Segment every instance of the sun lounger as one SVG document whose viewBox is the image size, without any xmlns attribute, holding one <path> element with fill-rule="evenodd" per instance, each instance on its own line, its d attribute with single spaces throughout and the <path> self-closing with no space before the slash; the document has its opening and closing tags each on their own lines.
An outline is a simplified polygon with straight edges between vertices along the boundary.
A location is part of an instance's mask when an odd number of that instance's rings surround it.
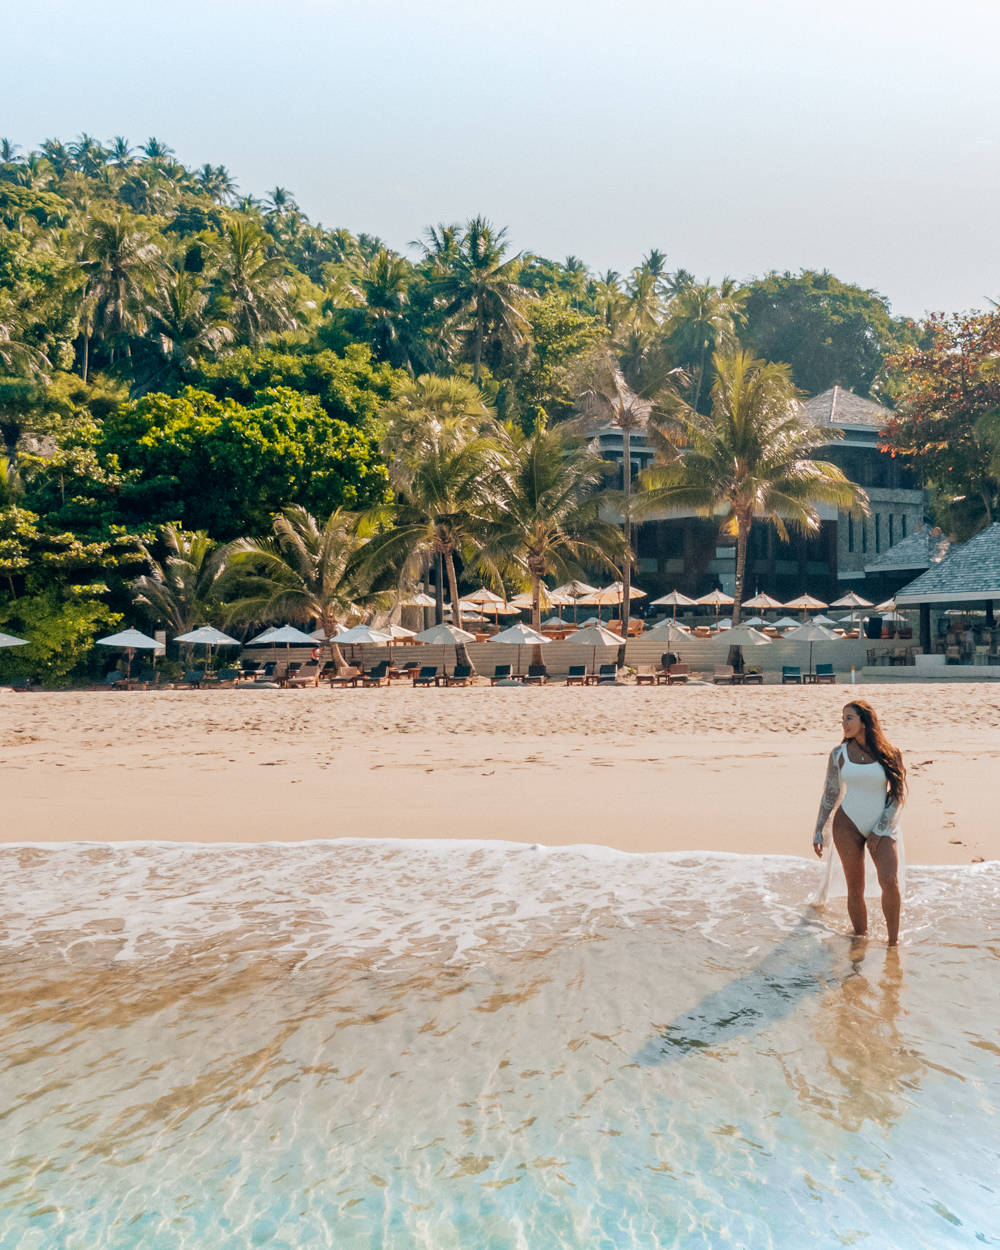
<svg viewBox="0 0 1000 1250">
<path fill-rule="evenodd" d="M 506 680 L 511 680 L 511 664 L 504 664 L 502 665 L 496 665 L 494 674 L 490 679 L 491 686 L 495 686 L 499 681 Z"/>
<path fill-rule="evenodd" d="M 262 672 L 256 675 L 260 677 L 265 681 L 269 681 L 273 680 L 278 665 L 278 661 L 270 661 L 265 663 Z"/>
<path fill-rule="evenodd" d="M 745 684 L 763 684 L 763 672 L 758 668 L 749 668 L 744 671 L 743 678 Z"/>
<path fill-rule="evenodd" d="M 816 664 L 815 673 L 813 679 L 814 684 L 835 684 L 836 678 L 834 671 L 833 664 Z"/>
<path fill-rule="evenodd" d="M 527 675 L 522 679 L 525 684 L 547 684 L 547 671 L 545 665 L 529 665 Z"/>
<path fill-rule="evenodd" d="M 384 661 L 374 667 L 366 674 L 362 678 L 361 684 L 363 688 L 375 688 L 379 687 L 383 684 L 389 684 L 389 679 L 388 675 L 389 665 L 389 661 Z"/>
<path fill-rule="evenodd" d="M 184 672 L 181 685 L 193 688 L 199 688 L 205 683 L 205 674 L 203 670 L 193 670 Z"/>
<path fill-rule="evenodd" d="M 113 689 L 125 686 L 125 678 L 118 670 L 113 670 L 106 674 L 103 681 L 92 683 L 92 690 L 98 690 Z M 5 686 L 9 686 L 12 689 L 23 688 L 20 684 L 15 686 L 14 682 L 23 683 L 29 679 L 19 678 L 8 682 L 0 683 Z"/>
<path fill-rule="evenodd" d="M 414 679 L 413 682 L 414 687 L 419 686 L 435 686 L 439 684 L 437 666 L 422 666 L 419 673 Z"/>
<path fill-rule="evenodd" d="M 359 669 L 352 667 L 347 667 L 341 669 L 329 682 L 331 689 L 334 688 L 351 686 L 356 688 L 362 678 L 362 674 Z"/>
<path fill-rule="evenodd" d="M 323 665 L 318 676 L 320 681 L 326 681 L 333 678 L 336 674 L 336 663 L 332 660 L 328 660 Z"/>
<path fill-rule="evenodd" d="M 690 667 L 686 664 L 676 663 L 671 665 L 668 671 L 668 685 L 683 683 L 687 683 L 690 676 Z"/>
<path fill-rule="evenodd" d="M 219 671 L 217 675 L 215 684 L 220 687 L 235 687 L 240 679 L 242 674 L 240 669 L 230 667 Z"/>
<path fill-rule="evenodd" d="M 615 684 L 617 680 L 617 663 L 601 664 L 599 670 L 597 684 Z"/>
<path fill-rule="evenodd" d="M 732 685 L 734 681 L 734 666 L 727 664 L 715 665 L 713 677 L 713 684 L 727 684 Z"/>
<path fill-rule="evenodd" d="M 802 679 L 801 668 L 797 666 L 783 666 L 782 671 L 782 684 L 803 684 Z"/>
<path fill-rule="evenodd" d="M 32 688 L 32 682 L 30 677 L 17 677 L 4 681 L 0 681 L 0 686 L 17 692 L 30 691 Z M 99 685 L 94 688 L 104 688 Z"/>
<path fill-rule="evenodd" d="M 471 680 L 472 673 L 471 666 L 461 665 L 456 665 L 451 675 L 445 675 L 445 685 L 449 687 L 453 685 L 468 685 Z"/>
<path fill-rule="evenodd" d="M 636 677 L 636 685 L 654 685 L 656 681 L 656 674 L 652 665 L 649 665 L 637 670 Z"/>
<path fill-rule="evenodd" d="M 566 682 L 566 685 L 576 685 L 585 686 L 587 683 L 586 679 L 587 677 L 586 665 L 570 666 Z"/>
<path fill-rule="evenodd" d="M 242 676 L 251 680 L 255 679 L 261 667 L 260 661 L 243 661 L 241 667 Z"/>
<path fill-rule="evenodd" d="M 290 672 L 285 682 L 289 686 L 304 686 L 308 684 L 318 687 L 320 670 L 318 661 L 306 664 L 294 672 Z"/>
</svg>

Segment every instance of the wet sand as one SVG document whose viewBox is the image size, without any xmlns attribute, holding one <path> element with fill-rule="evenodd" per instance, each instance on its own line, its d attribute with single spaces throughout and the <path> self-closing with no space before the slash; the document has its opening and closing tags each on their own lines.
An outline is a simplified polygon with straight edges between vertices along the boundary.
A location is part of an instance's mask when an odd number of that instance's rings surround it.
<svg viewBox="0 0 1000 1250">
<path fill-rule="evenodd" d="M 555 845 L 600 844 L 628 851 L 712 850 L 808 856 L 828 751 L 838 739 L 839 710 L 851 693 L 846 687 L 519 689 L 418 690 L 399 686 L 377 690 L 106 692 L 7 694 L 0 698 L 0 767 L 3 771 L 2 841 L 161 840 L 212 842 L 294 841 L 338 837 L 477 838 Z M 857 690 L 874 704 L 910 768 L 911 795 L 904 826 L 909 863 L 956 864 L 1000 858 L 1000 838 L 993 810 L 1000 787 L 1000 691 L 973 683 L 966 687 L 865 685 Z"/>
</svg>

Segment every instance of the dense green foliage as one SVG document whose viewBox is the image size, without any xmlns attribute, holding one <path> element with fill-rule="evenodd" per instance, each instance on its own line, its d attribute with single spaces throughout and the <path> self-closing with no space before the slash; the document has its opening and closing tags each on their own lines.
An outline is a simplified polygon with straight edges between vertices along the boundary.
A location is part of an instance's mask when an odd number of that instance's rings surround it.
<svg viewBox="0 0 1000 1250">
<path fill-rule="evenodd" d="M 748 284 L 699 282 L 654 249 L 628 274 L 594 274 L 575 256 L 560 262 L 513 250 L 505 232 L 483 218 L 429 227 L 410 256 L 377 238 L 313 224 L 281 186 L 262 199 L 243 195 L 224 166 L 186 167 L 156 138 L 135 149 L 121 136 L 106 144 L 83 134 L 70 144 L 50 139 L 26 156 L 7 143 L 0 166 L 0 477 L 0 613 L 40 638 L 63 637 L 66 658 L 83 654 L 87 632 L 131 611 L 138 574 L 164 578 L 194 543 L 206 561 L 230 540 L 262 540 L 290 507 L 324 527 L 332 514 L 381 516 L 384 535 L 395 534 L 410 561 L 379 575 L 409 576 L 414 558 L 440 553 L 453 580 L 479 548 L 457 534 L 445 542 L 435 517 L 443 504 L 419 468 L 400 478 L 401 452 L 386 432 L 412 430 L 412 411 L 471 429 L 462 454 L 439 443 L 442 474 L 523 434 L 527 439 L 569 417 L 605 361 L 637 395 L 657 404 L 666 392 L 704 414 L 710 408 L 715 356 L 751 343 L 763 356 L 789 362 L 798 386 L 816 392 L 836 382 L 865 394 L 878 384 L 884 355 L 916 340 L 912 325 L 892 319 L 882 298 L 824 275 L 771 276 Z M 0 670 L 33 664 L 35 675 L 57 682 L 72 672 L 48 650 L 0 657 Z"/>
</svg>

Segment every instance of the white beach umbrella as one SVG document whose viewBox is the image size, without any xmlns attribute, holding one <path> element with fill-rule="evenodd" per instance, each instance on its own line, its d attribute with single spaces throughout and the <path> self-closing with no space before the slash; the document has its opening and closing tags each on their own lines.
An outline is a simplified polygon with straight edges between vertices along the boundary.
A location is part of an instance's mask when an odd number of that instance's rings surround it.
<svg viewBox="0 0 1000 1250">
<path fill-rule="evenodd" d="M 726 594 L 722 591 L 717 589 L 704 596 L 698 598 L 696 601 L 699 605 L 716 606 L 731 605 L 735 602 L 733 597 Z"/>
<path fill-rule="evenodd" d="M 523 645 L 539 646 L 544 644 L 548 644 L 551 640 L 522 623 L 518 623 L 493 636 L 490 640 L 491 643 L 499 643 L 518 646 L 517 661 L 517 669 L 520 669 L 520 650 Z"/>
<path fill-rule="evenodd" d="M 751 617 L 741 622 L 741 624 L 752 626 L 758 626 L 766 623 L 762 617 Z"/>
<path fill-rule="evenodd" d="M 374 645 L 389 644 L 391 654 L 392 634 L 385 631 L 379 630 L 367 625 L 358 625 L 334 635 L 332 640 L 339 645 L 343 644 L 360 645 L 360 668 L 364 670 L 364 653 L 363 648 L 365 644 Z"/>
<path fill-rule="evenodd" d="M 875 606 L 875 612 L 880 614 L 885 613 L 890 613 L 896 611 L 896 599 L 893 597 Z"/>
<path fill-rule="evenodd" d="M 403 606 L 432 607 L 436 606 L 436 599 L 433 597 L 423 592 L 419 592 L 403 601 Z"/>
<path fill-rule="evenodd" d="M 551 617 L 542 623 L 542 629 L 561 629 L 563 624 L 561 617 Z"/>
<path fill-rule="evenodd" d="M 732 628 L 727 635 L 727 640 L 731 645 L 748 646 L 770 645 L 773 641 L 762 633 L 751 627 L 741 623 L 741 624 Z"/>
<path fill-rule="evenodd" d="M 809 621 L 790 630 L 783 636 L 787 639 L 791 639 L 796 641 L 809 642 L 809 671 L 811 676 L 813 670 L 813 645 L 815 641 L 831 641 L 838 640 L 838 636 L 828 629 L 814 621 Z"/>
<path fill-rule="evenodd" d="M 125 648 L 127 657 L 127 677 L 130 677 L 131 660 L 136 649 L 156 649 L 161 645 L 157 640 L 152 639 L 133 628 L 129 629 L 103 639 L 96 640 L 98 645 L 111 646 Z"/>
<path fill-rule="evenodd" d="M 254 645 L 265 642 L 269 645 L 276 645 L 280 643 L 312 646 L 315 640 L 309 635 L 291 626 L 285 626 L 265 631 L 246 645 Z"/>
<path fill-rule="evenodd" d="M 759 593 L 752 598 L 743 601 L 741 606 L 762 610 L 777 609 L 785 606 L 782 602 L 764 593 Z"/>
<path fill-rule="evenodd" d="M 820 609 L 828 607 L 828 604 L 806 593 L 804 593 L 797 598 L 786 602 L 783 607 L 793 609 L 801 609 L 803 613 L 803 620 L 806 619 L 808 609 Z"/>
<path fill-rule="evenodd" d="M 24 640 L 8 634 L 0 632 L 0 648 L 7 647 L 25 645 L 29 645 L 29 640 Z"/>
<path fill-rule="evenodd" d="M 266 645 L 269 640 L 277 631 L 277 627 L 272 626 L 265 630 L 255 638 L 245 643 L 244 646 L 262 645 Z"/>
<path fill-rule="evenodd" d="M 208 661 L 211 659 L 211 650 L 213 646 L 240 646 L 239 641 L 232 638 L 211 626 L 206 625 L 182 635 L 175 636 L 174 641 L 181 642 L 206 645 Z"/>
<path fill-rule="evenodd" d="M 779 629 L 791 629 L 796 628 L 803 623 L 787 615 L 772 623 L 773 627 Z"/>
<path fill-rule="evenodd" d="M 678 606 L 696 606 L 699 601 L 683 594 L 675 589 L 667 595 L 652 601 L 650 605 L 656 605 L 673 606 L 673 616 L 675 620 Z"/>
<path fill-rule="evenodd" d="M 813 618 L 813 623 L 829 627 L 836 624 L 834 620 L 825 615 L 821 614 Z"/>
<path fill-rule="evenodd" d="M 401 626 L 394 624 L 386 625 L 386 630 L 391 636 L 393 640 L 398 640 L 406 638 L 415 638 L 415 631 L 411 631 L 406 629 Z"/>
<path fill-rule="evenodd" d="M 474 641 L 475 635 L 450 624 L 443 623 L 431 627 L 414 635 L 415 641 L 427 644 L 453 644 L 461 642 Z"/>
<path fill-rule="evenodd" d="M 577 645 L 592 645 L 592 655 L 591 670 L 596 671 L 596 652 L 597 646 L 620 646 L 621 640 L 619 636 L 606 629 L 600 623 L 580 629 L 565 640 Z"/>
<path fill-rule="evenodd" d="M 870 607 L 874 606 L 871 601 L 866 600 L 851 590 L 848 594 L 828 605 L 829 607 L 842 608 L 847 608 Z"/>
<path fill-rule="evenodd" d="M 310 636 L 314 641 L 323 642 L 327 640 L 327 636 L 322 628 L 318 628 L 310 632 Z"/>
<path fill-rule="evenodd" d="M 651 629 L 643 635 L 643 641 L 683 642 L 692 642 L 692 637 L 689 631 L 668 618 Z"/>
</svg>

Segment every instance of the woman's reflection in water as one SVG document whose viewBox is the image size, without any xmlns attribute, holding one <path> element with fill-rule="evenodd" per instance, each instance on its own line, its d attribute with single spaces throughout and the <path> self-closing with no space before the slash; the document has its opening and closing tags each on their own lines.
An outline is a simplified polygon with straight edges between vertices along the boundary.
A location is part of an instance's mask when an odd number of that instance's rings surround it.
<svg viewBox="0 0 1000 1250">
<path fill-rule="evenodd" d="M 927 1066 L 904 1038 L 898 1023 L 906 1013 L 901 1001 L 904 979 L 899 948 L 888 948 L 881 968 L 865 964 L 867 941 L 861 937 L 852 943 L 851 957 L 852 970 L 837 988 L 824 992 L 814 1018 L 814 1035 L 826 1053 L 826 1089 L 806 1080 L 804 1072 L 786 1070 L 786 1080 L 796 1089 L 800 1100 L 845 1130 L 859 1131 L 867 1121 L 888 1129 L 907 1111 L 907 1091 L 916 1089 Z"/>
</svg>

